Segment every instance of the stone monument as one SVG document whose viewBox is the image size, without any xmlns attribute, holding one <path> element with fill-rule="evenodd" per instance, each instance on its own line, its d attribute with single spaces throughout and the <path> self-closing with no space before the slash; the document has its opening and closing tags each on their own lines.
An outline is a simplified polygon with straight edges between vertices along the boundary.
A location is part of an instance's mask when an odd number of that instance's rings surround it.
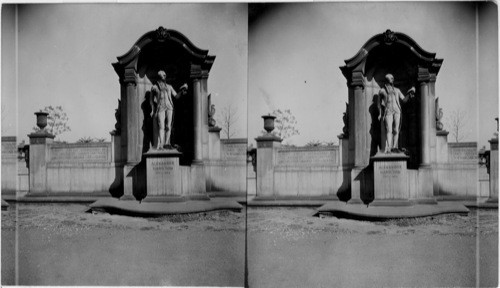
<svg viewBox="0 0 500 288">
<path fill-rule="evenodd" d="M 208 50 L 199 49 L 185 36 L 177 31 L 160 27 L 143 35 L 125 55 L 117 57 L 118 61 L 112 65 L 119 77 L 121 91 L 118 126 L 113 137 L 119 137 L 123 172 L 123 195 L 121 199 L 134 199 L 146 201 L 174 201 L 192 199 L 207 199 L 204 162 L 208 157 L 209 128 L 208 119 L 209 112 L 206 108 L 208 102 L 207 81 L 215 56 L 208 55 Z"/>
<path fill-rule="evenodd" d="M 415 41 L 405 34 L 389 30 L 374 36 L 366 42 L 355 56 L 345 61 L 345 66 L 339 67 L 347 80 L 348 90 L 348 138 L 343 137 L 348 143 L 348 161 L 351 173 L 350 182 L 351 199 L 347 203 L 362 203 L 374 205 L 408 205 L 408 203 L 437 203 L 434 199 L 434 185 L 433 166 L 436 162 L 436 108 L 435 81 L 443 60 L 436 58 L 435 54 L 423 50 Z M 400 91 L 407 91 L 404 96 Z"/>
</svg>

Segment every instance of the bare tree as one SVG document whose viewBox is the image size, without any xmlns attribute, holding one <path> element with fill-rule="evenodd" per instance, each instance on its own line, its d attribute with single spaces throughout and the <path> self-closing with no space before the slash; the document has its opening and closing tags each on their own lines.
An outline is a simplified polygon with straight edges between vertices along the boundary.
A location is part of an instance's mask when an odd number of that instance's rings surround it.
<svg viewBox="0 0 500 288">
<path fill-rule="evenodd" d="M 458 110 L 453 110 L 447 118 L 447 124 L 449 131 L 455 142 L 459 142 L 463 140 L 468 134 L 467 130 L 466 132 L 466 128 L 468 121 L 468 117 L 467 112 L 463 110 L 457 109 Z"/>
<path fill-rule="evenodd" d="M 58 106 L 54 107 L 52 106 L 48 106 L 43 109 L 43 111 L 49 113 L 47 123 L 47 131 L 57 137 L 59 135 L 67 131 L 71 131 L 71 130 L 67 123 L 69 118 L 68 117 L 62 106 Z M 40 129 L 37 127 L 33 127 L 34 132 Z"/>
<path fill-rule="evenodd" d="M 296 127 L 297 121 L 295 117 L 289 109 L 284 110 L 276 109 L 270 114 L 276 116 L 275 123 L 275 129 L 271 133 L 281 138 L 285 144 L 290 144 L 286 141 L 291 137 L 295 135 L 300 135 L 299 131 Z M 262 131 L 263 134 L 266 134 L 266 131 Z"/>
<path fill-rule="evenodd" d="M 219 115 L 219 122 L 221 126 L 223 134 L 224 134 L 227 139 L 229 139 L 233 137 L 236 133 L 234 126 L 238 119 L 237 109 L 231 104 L 229 104 L 222 109 Z"/>
</svg>

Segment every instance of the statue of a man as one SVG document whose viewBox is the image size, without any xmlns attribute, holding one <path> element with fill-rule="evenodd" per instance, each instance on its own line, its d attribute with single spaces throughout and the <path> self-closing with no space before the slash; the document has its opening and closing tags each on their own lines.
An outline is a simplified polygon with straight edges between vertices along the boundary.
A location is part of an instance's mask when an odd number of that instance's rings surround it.
<svg viewBox="0 0 500 288">
<path fill-rule="evenodd" d="M 163 70 L 158 72 L 159 80 L 152 86 L 152 95 L 150 103 L 152 110 L 151 115 L 154 120 L 154 143 L 158 143 L 155 148 L 159 150 L 164 148 L 171 149 L 170 139 L 171 133 L 172 121 L 174 109 L 172 97 L 178 98 L 187 93 L 188 84 L 183 84 L 180 88 L 180 92 L 177 94 L 172 86 L 166 83 L 166 74 Z"/>
<path fill-rule="evenodd" d="M 386 83 L 379 93 L 380 96 L 381 114 L 378 119 L 382 118 L 384 124 L 386 129 L 386 134 L 385 153 L 396 152 L 396 153 L 400 152 L 398 147 L 398 143 L 401 119 L 401 110 L 402 112 L 400 101 L 407 102 L 409 98 L 413 98 L 415 93 L 415 88 L 413 87 L 408 90 L 405 97 L 398 88 L 394 87 L 394 77 L 390 74 L 385 75 Z"/>
</svg>

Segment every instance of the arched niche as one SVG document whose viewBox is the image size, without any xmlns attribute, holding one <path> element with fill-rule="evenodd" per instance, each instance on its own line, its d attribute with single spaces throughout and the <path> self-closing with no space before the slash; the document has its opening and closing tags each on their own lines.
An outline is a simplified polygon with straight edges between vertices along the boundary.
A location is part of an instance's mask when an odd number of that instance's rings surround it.
<svg viewBox="0 0 500 288">
<path fill-rule="evenodd" d="M 165 41 L 147 45 L 141 52 L 136 63 L 137 71 L 137 87 L 143 113 L 143 152 L 147 152 L 150 147 L 155 147 L 157 143 L 153 136 L 153 120 L 150 115 L 150 102 L 152 85 L 158 80 L 158 71 L 162 70 L 166 72 L 167 76 L 167 81 L 177 92 L 180 86 L 187 82 L 191 86 L 190 76 L 191 66 L 189 55 L 186 50 L 172 41 Z M 187 94 L 178 99 L 173 99 L 175 109 L 174 110 L 171 138 L 171 143 L 179 147 L 183 153 L 181 160 L 182 163 L 186 163 L 193 158 L 194 145 L 193 124 L 193 90 L 189 89 Z"/>
<path fill-rule="evenodd" d="M 158 29 L 144 34 L 124 55 L 117 57 L 118 62 L 112 64 L 119 77 L 121 88 L 121 106 L 122 146 L 123 156 L 127 163 L 139 163 L 142 159 L 142 154 L 148 151 L 150 146 L 154 144 L 150 102 L 152 86 L 158 78 L 157 71 L 164 70 L 167 74 L 167 81 L 176 91 L 182 84 L 187 83 L 189 87 L 187 94 L 182 96 L 179 100 L 174 100 L 174 119 L 172 129 L 171 142 L 181 147 L 182 151 L 181 164 L 190 164 L 194 162 L 202 162 L 204 157 L 202 146 L 203 139 L 207 137 L 208 124 L 206 107 L 207 103 L 207 79 L 215 57 L 208 54 L 208 50 L 204 50 L 197 47 L 185 36 L 177 31 L 159 27 Z"/>
<path fill-rule="evenodd" d="M 340 68 L 347 81 L 349 89 L 349 154 L 350 162 L 356 167 L 366 167 L 369 163 L 370 159 L 379 149 L 383 150 L 385 143 L 385 133 L 383 125 L 378 118 L 378 94 L 385 81 L 384 76 L 389 73 L 395 77 L 395 86 L 401 90 L 403 94 L 411 87 L 416 87 L 416 97 L 403 105 L 401 129 L 399 141 L 399 145 L 409 150 L 410 154 L 409 168 L 417 168 L 423 165 L 430 165 L 436 155 L 431 153 L 435 147 L 435 132 L 434 103 L 435 95 L 434 84 L 443 60 L 435 57 L 435 53 L 428 52 L 421 48 L 413 39 L 403 33 L 388 31 L 371 37 L 353 57 L 345 61 L 346 65 Z"/>
<path fill-rule="evenodd" d="M 419 88 L 418 81 L 418 58 L 408 47 L 400 43 L 395 43 L 391 45 L 380 45 L 373 48 L 367 56 L 364 69 L 365 80 L 365 93 L 367 98 L 372 100 L 372 105 L 377 106 L 380 89 L 386 84 L 385 75 L 392 74 L 395 78 L 395 86 L 401 90 L 403 94 L 412 87 Z M 420 126 L 418 117 L 419 113 L 419 104 L 416 98 L 412 98 L 407 102 L 401 104 L 402 114 L 399 138 L 399 146 L 408 150 L 410 157 L 409 166 L 415 168 L 419 166 L 420 143 L 418 141 L 417 132 Z M 385 125 L 378 120 L 378 113 L 372 113 L 371 121 L 376 124 L 373 128 L 371 143 L 370 156 L 374 156 L 378 150 L 385 151 L 386 136 Z M 375 110 L 378 107 L 370 107 Z"/>
</svg>

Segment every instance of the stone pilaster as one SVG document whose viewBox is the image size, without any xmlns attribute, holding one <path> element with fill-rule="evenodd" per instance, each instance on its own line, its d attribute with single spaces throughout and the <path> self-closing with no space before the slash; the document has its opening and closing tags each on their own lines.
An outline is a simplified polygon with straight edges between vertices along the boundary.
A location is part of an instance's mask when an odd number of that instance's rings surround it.
<svg viewBox="0 0 500 288">
<path fill-rule="evenodd" d="M 420 110 L 420 165 L 422 167 L 429 167 L 431 163 L 430 148 L 431 119 L 431 110 L 430 112 L 431 104 L 430 105 L 431 100 L 429 96 L 429 86 L 430 76 L 427 69 L 419 68 L 418 77 L 419 86 Z"/>
<path fill-rule="evenodd" d="M 366 111 L 368 111 L 368 107 L 366 107 L 366 98 L 364 94 L 365 82 L 363 73 L 356 71 L 352 73 L 352 80 L 350 89 L 353 89 L 353 97 L 349 101 L 353 100 L 353 103 L 349 102 L 350 111 L 349 111 L 352 116 L 349 120 L 349 125 L 350 137 L 353 138 L 354 152 L 354 167 L 363 167 L 369 165 L 369 155 L 365 155 L 367 150 L 365 146 L 367 141 L 366 137 L 368 124 L 366 120 Z"/>
<path fill-rule="evenodd" d="M 437 131 L 436 126 L 436 101 L 435 90 L 436 74 L 430 74 L 429 89 L 429 104 L 430 106 L 429 110 L 430 114 L 430 150 L 430 163 L 435 164 L 437 159 L 436 150 L 437 141 L 436 136 Z"/>
<path fill-rule="evenodd" d="M 136 166 L 141 160 L 142 153 L 139 148 L 139 131 L 141 131 L 139 124 L 139 120 L 140 102 L 137 93 L 136 74 L 134 68 L 125 68 L 122 84 L 124 94 L 122 96 L 122 125 L 126 125 L 122 129 L 121 142 L 124 143 L 120 146 L 125 149 L 122 160 L 125 163 L 123 167 L 123 174 L 119 176 L 123 177 L 123 196 L 119 198 L 122 200 L 135 200 L 134 193 L 135 188 L 137 187 L 138 175 Z"/>
<path fill-rule="evenodd" d="M 121 124 L 120 131 L 120 149 L 121 147 L 120 154 L 121 152 L 120 158 L 122 162 L 126 162 L 127 158 L 127 147 L 128 131 L 126 126 L 127 120 L 127 84 L 121 80 L 120 81 L 120 95 L 121 99 L 120 104 L 120 126 Z"/>
<path fill-rule="evenodd" d="M 125 69 L 125 75 L 124 84 L 126 88 L 126 108 L 125 110 L 127 115 L 126 120 L 126 124 L 127 136 L 126 143 L 127 155 L 126 162 L 129 164 L 136 164 L 141 161 L 142 153 L 141 149 L 139 147 L 143 145 L 140 142 L 140 137 L 139 133 L 141 129 L 139 121 L 140 106 L 140 102 L 139 98 L 137 94 L 136 79 L 135 71 L 132 69 Z"/>
<path fill-rule="evenodd" d="M 201 121 L 202 131 L 201 135 L 202 141 L 202 160 L 208 159 L 209 151 L 209 147 L 208 114 L 209 109 L 208 104 L 208 85 L 207 81 L 209 75 L 207 71 L 202 71 L 201 86 L 201 96 L 202 94 L 201 101 Z"/>
<path fill-rule="evenodd" d="M 193 158 L 193 163 L 202 163 L 203 161 L 202 130 L 202 102 L 201 78 L 194 78 L 192 83 L 193 89 L 193 127 L 193 151 L 194 149 Z"/>
<path fill-rule="evenodd" d="M 349 147 L 350 153 L 349 157 L 352 157 L 353 167 L 351 171 L 351 197 L 348 203 L 351 204 L 359 204 L 363 203 L 361 199 L 361 192 L 364 190 L 365 176 L 364 168 L 369 164 L 369 159 L 366 154 L 367 126 L 365 114 L 367 110 L 364 92 L 365 84 L 363 72 L 355 71 L 352 74 L 352 80 L 349 88 L 351 91 L 349 99 L 349 131 L 350 135 Z"/>
</svg>

